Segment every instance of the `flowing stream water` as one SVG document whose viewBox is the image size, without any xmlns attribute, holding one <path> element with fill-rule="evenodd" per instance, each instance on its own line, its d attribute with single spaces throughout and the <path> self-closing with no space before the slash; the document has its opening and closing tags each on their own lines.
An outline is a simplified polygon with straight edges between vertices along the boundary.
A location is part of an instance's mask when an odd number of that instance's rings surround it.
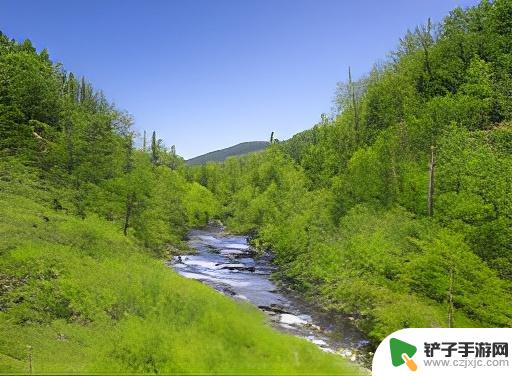
<svg viewBox="0 0 512 376">
<path fill-rule="evenodd" d="M 266 313 L 272 326 L 289 334 L 301 337 L 313 343 L 324 351 L 337 354 L 367 367 L 372 354 L 369 350 L 369 342 L 353 323 L 354 317 L 343 315 L 335 316 L 316 309 L 302 300 L 296 293 L 274 283 L 270 277 L 275 268 L 271 261 L 271 253 L 257 256 L 245 236 L 236 236 L 224 233 L 222 226 L 210 226 L 202 230 L 191 230 L 188 235 L 188 245 L 197 252 L 193 254 L 178 256 L 169 261 L 169 265 L 182 276 L 200 281 L 222 293 L 235 299 L 251 303 Z"/>
</svg>

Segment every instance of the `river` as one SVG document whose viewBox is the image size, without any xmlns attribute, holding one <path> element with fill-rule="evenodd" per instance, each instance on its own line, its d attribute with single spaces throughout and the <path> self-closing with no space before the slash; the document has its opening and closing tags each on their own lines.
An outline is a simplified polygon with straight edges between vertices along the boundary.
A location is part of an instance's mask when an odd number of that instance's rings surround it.
<svg viewBox="0 0 512 376">
<path fill-rule="evenodd" d="M 372 355 L 369 351 L 369 342 L 353 322 L 355 318 L 345 315 L 334 315 L 323 312 L 306 303 L 296 293 L 272 281 L 271 275 L 275 268 L 271 261 L 273 256 L 268 253 L 257 257 L 256 252 L 252 249 L 246 236 L 236 236 L 225 233 L 222 226 L 210 226 L 201 230 L 193 230 L 188 233 L 188 244 L 196 252 L 188 255 L 175 256 L 168 264 L 182 276 L 199 281 L 234 299 L 248 302 L 256 306 L 268 316 L 270 324 L 279 330 L 308 340 L 324 351 L 337 354 L 367 367 Z"/>
</svg>

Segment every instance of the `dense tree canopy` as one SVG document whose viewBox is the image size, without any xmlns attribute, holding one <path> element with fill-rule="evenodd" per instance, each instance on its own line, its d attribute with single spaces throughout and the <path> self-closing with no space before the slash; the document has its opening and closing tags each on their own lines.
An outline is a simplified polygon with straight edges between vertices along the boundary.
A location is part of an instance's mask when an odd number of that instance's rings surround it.
<svg viewBox="0 0 512 376">
<path fill-rule="evenodd" d="M 50 60 L 46 51 L 37 52 L 28 41 L 17 43 L 0 33 L 0 333 L 0 374 L 62 373 L 223 373 L 230 372 L 267 374 L 279 370 L 283 373 L 323 373 L 354 374 L 355 370 L 339 357 L 326 354 L 305 341 L 278 333 L 267 325 L 261 312 L 223 296 L 207 287 L 174 274 L 161 260 L 173 254 L 188 251 L 184 236 L 189 228 L 203 226 L 221 210 L 217 197 L 199 183 L 187 181 L 183 159 L 177 155 L 175 147 L 167 149 L 155 132 L 137 148 L 132 116 L 112 106 L 85 78 L 78 78 Z"/>
<path fill-rule="evenodd" d="M 79 79 L 50 60 L 46 50 L 38 53 L 29 41 L 18 43 L 0 33 L 0 150 L 0 154 L 5 161 L 21 161 L 26 168 L 32 168 L 34 173 L 49 184 L 59 186 L 60 190 L 50 200 L 56 208 L 77 214 L 83 218 L 94 213 L 118 224 L 125 234 L 131 233 L 146 247 L 158 253 L 166 252 L 170 244 L 180 244 L 181 239 L 189 225 L 199 225 L 215 214 L 217 207 L 212 198 L 207 195 L 195 194 L 190 201 L 191 195 L 199 189 L 195 183 L 187 183 L 182 176 L 183 159 L 176 155 L 174 147 L 168 150 L 153 131 L 150 150 L 141 150 L 135 147 L 135 134 L 132 128 L 133 120 L 130 115 L 117 109 L 83 77 Z"/>
</svg>

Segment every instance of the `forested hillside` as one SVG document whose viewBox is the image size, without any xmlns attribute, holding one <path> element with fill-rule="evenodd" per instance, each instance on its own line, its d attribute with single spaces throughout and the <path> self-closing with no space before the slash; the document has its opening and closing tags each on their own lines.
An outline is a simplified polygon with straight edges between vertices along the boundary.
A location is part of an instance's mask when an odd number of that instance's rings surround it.
<svg viewBox="0 0 512 376">
<path fill-rule="evenodd" d="M 189 165 L 193 165 L 204 164 L 208 162 L 215 162 L 213 161 L 221 162 L 229 157 L 246 155 L 247 154 L 265 149 L 269 144 L 268 142 L 264 141 L 254 141 L 250 142 L 246 142 L 235 145 L 224 149 L 218 150 L 201 155 L 190 159 L 185 162 Z"/>
<path fill-rule="evenodd" d="M 183 236 L 189 228 L 203 225 L 220 211 L 220 207 L 213 194 L 196 182 L 187 182 L 183 175 L 183 159 L 164 146 L 154 133 L 141 149 L 135 147 L 131 117 L 113 106 L 83 78 L 79 79 L 50 60 L 46 49 L 38 53 L 28 40 L 19 44 L 0 33 L 0 333 L 0 373 L 186 373 L 270 373 L 342 373 L 349 368 L 341 358 L 326 354 L 305 341 L 278 333 L 266 325 L 263 314 L 248 305 L 237 303 L 196 282 L 181 278 L 164 265 L 163 258 L 185 247 Z"/>
<path fill-rule="evenodd" d="M 331 118 L 323 116 L 320 123 L 285 142 L 273 144 L 267 151 L 246 157 L 229 159 L 224 163 L 191 168 L 187 171 L 189 180 L 199 182 L 216 196 L 223 206 L 223 217 L 233 231 L 254 233 L 253 243 L 264 249 L 272 249 L 280 269 L 278 277 L 327 310 L 358 315 L 358 325 L 377 341 L 395 330 L 406 327 L 511 327 L 512 320 L 512 0 L 483 1 L 470 9 L 455 9 L 438 25 L 427 23 L 406 34 L 385 62 L 374 67 L 368 75 L 355 82 L 351 80 L 339 84 L 336 99 L 337 113 Z"/>
</svg>

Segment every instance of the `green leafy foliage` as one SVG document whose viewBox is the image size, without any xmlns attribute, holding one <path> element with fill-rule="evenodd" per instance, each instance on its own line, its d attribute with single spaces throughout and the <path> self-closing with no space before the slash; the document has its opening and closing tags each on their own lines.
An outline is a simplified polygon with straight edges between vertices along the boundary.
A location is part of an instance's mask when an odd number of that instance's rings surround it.
<svg viewBox="0 0 512 376">
<path fill-rule="evenodd" d="M 305 341 L 278 333 L 268 326 L 262 313 L 250 306 L 237 303 L 196 282 L 177 276 L 159 259 L 184 247 L 183 236 L 191 226 L 201 226 L 217 216 L 221 209 L 216 197 L 200 184 L 185 180 L 183 159 L 176 154 L 174 146 L 169 151 L 153 132 L 150 150 L 135 148 L 131 116 L 116 109 L 83 78 L 79 79 L 51 62 L 45 49 L 39 55 L 28 40 L 20 44 L 0 34 L 0 332 L 0 373 L 205 373 L 322 373 L 355 374 L 359 372 L 339 358 L 325 354 Z"/>
<path fill-rule="evenodd" d="M 124 235 L 115 224 L 92 214 L 82 219 L 51 208 L 47 205 L 8 191 L 2 181 L 0 201 L 0 310 L 0 373 L 29 373 L 29 352 L 32 358 L 31 366 L 35 373 L 219 373 L 295 374 L 328 373 L 355 375 L 359 370 L 349 366 L 339 357 L 323 353 L 308 342 L 278 333 L 267 325 L 263 314 L 253 307 L 236 302 L 195 281 L 188 280 L 172 272 L 162 262 L 141 249 L 133 234 Z M 45 191 L 27 187 L 25 179 L 15 183 L 9 182 L 10 187 L 21 187 L 44 199 Z"/>
<path fill-rule="evenodd" d="M 141 150 L 134 147 L 135 135 L 131 128 L 133 120 L 129 114 L 119 111 L 105 99 L 101 92 L 95 90 L 85 78 L 78 79 L 50 61 L 46 50 L 38 54 L 29 41 L 20 44 L 0 34 L 0 155 L 10 161 L 21 161 L 23 165 L 38 168 L 33 172 L 47 181 L 50 186 L 58 186 L 63 188 L 49 199 L 55 208 L 84 218 L 95 214 L 116 224 L 125 234 L 132 233 L 139 241 L 141 245 L 162 256 L 175 245 L 182 247 L 181 239 L 190 225 L 204 225 L 207 220 L 216 216 L 218 208 L 212 196 L 188 205 L 184 201 L 198 197 L 184 197 L 199 189 L 195 184 L 187 182 L 183 177 L 183 159 L 175 154 L 175 147 L 168 150 L 153 131 L 150 150 Z M 5 164 L 7 171 L 12 172 L 9 165 Z"/>
<path fill-rule="evenodd" d="M 358 324 L 376 341 L 403 327 L 456 326 L 498 327 L 511 325 L 512 215 L 511 127 L 512 87 L 510 44 L 510 0 L 497 0 L 492 2 L 484 1 L 472 8 L 453 10 L 439 26 L 428 23 L 407 33 L 389 59 L 358 81 L 339 84 L 335 105 L 339 111 L 331 120 L 325 117 L 315 126 L 258 154 L 188 170 L 188 179 L 197 181 L 214 193 L 224 207 L 223 217 L 232 230 L 254 233 L 254 245 L 274 251 L 279 276 L 325 309 L 355 315 Z"/>
<path fill-rule="evenodd" d="M 426 24 L 408 32 L 387 60 L 357 82 L 339 83 L 335 104 L 339 112 L 285 142 L 274 142 L 259 153 L 189 167 L 153 133 L 149 148 L 136 149 L 131 116 L 116 109 L 86 81 L 53 64 L 44 50 L 38 54 L 29 41 L 17 43 L 0 34 L 0 204 L 2 208 L 0 326 L 5 335 L 0 343 L 0 371 L 24 371 L 22 343 L 33 344 L 39 350 L 37 361 L 45 371 L 185 372 L 192 362 L 198 367 L 192 371 L 289 372 L 338 369 L 340 363 L 305 344 L 261 329 L 261 316 L 247 307 L 241 307 L 196 284 L 179 279 L 148 255 L 162 256 L 178 245 L 187 229 L 220 217 L 232 231 L 249 233 L 257 247 L 274 251 L 279 277 L 324 309 L 354 316 L 357 323 L 375 342 L 404 327 L 508 327 L 512 325 L 512 107 L 511 0 L 494 0 L 451 12 L 439 25 Z M 58 354 L 74 359 L 72 370 Z"/>
</svg>

